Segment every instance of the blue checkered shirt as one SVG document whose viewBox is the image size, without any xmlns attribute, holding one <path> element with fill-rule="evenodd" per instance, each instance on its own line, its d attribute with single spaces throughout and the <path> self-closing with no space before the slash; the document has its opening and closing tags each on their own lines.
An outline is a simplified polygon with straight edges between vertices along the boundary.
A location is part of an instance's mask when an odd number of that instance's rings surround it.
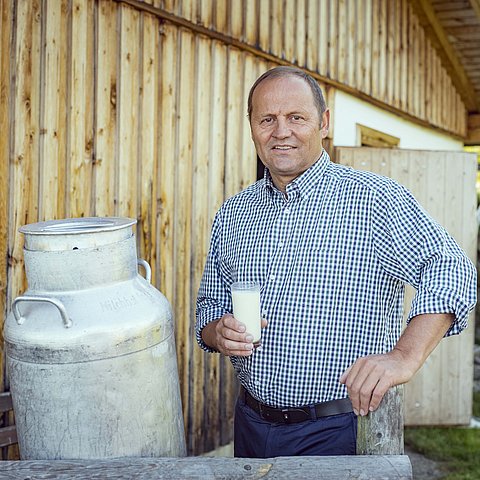
<svg viewBox="0 0 480 480">
<path fill-rule="evenodd" d="M 196 338 L 205 351 L 214 352 L 202 341 L 201 330 L 210 322 L 232 312 L 230 285 L 236 281 L 255 281 L 261 283 L 261 310 L 269 325 L 262 332 L 261 347 L 248 357 L 230 357 L 240 382 L 257 399 L 271 406 L 297 406 L 347 397 L 346 388 L 338 382 L 342 372 L 360 356 L 387 352 L 393 348 L 401 334 L 405 283 L 417 288 L 408 319 L 423 313 L 455 313 L 455 320 L 446 335 L 456 334 L 466 327 L 468 315 L 476 301 L 476 272 L 472 263 L 445 230 L 422 209 L 408 190 L 391 179 L 333 163 L 325 151 L 316 163 L 287 186 L 285 195 L 275 188 L 267 171 L 262 179 L 226 201 L 217 214 L 213 224 L 210 248 L 197 300 Z"/>
</svg>

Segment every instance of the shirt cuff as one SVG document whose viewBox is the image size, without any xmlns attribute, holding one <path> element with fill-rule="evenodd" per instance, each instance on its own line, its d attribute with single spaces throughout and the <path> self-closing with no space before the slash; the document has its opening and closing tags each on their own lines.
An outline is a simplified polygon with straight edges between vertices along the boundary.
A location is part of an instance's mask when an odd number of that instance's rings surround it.
<svg viewBox="0 0 480 480">
<path fill-rule="evenodd" d="M 411 309 L 407 319 L 407 324 L 416 316 L 424 314 L 446 314 L 450 313 L 455 315 L 455 318 L 445 335 L 447 337 L 461 333 L 467 326 L 468 315 L 471 310 L 467 305 L 453 298 L 448 298 L 448 293 L 440 295 L 425 289 L 419 288 L 411 304 Z"/>
<path fill-rule="evenodd" d="M 203 312 L 197 316 L 197 320 L 195 328 L 196 340 L 199 346 L 205 351 L 209 353 L 219 353 L 219 351 L 209 346 L 203 341 L 202 336 L 202 332 L 206 325 L 216 320 L 221 318 L 227 312 L 222 309 L 217 308 L 206 312 Z"/>
</svg>

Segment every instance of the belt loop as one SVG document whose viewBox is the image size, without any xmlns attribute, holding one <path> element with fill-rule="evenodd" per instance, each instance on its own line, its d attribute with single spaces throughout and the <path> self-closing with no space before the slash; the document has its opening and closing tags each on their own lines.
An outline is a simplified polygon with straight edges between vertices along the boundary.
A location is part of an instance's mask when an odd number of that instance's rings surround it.
<svg viewBox="0 0 480 480">
<path fill-rule="evenodd" d="M 312 405 L 308 408 L 310 408 L 310 413 L 311 417 L 313 420 L 317 420 L 318 419 L 315 405 Z"/>
</svg>

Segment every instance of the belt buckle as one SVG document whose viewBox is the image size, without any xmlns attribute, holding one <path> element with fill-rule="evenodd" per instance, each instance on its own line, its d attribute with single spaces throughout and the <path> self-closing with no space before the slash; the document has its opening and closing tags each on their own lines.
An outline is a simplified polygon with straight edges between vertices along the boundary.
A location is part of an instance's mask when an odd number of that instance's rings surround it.
<svg viewBox="0 0 480 480">
<path fill-rule="evenodd" d="M 283 417 L 284 423 L 289 424 L 290 422 L 290 412 L 288 408 L 282 408 L 281 410 Z"/>
</svg>

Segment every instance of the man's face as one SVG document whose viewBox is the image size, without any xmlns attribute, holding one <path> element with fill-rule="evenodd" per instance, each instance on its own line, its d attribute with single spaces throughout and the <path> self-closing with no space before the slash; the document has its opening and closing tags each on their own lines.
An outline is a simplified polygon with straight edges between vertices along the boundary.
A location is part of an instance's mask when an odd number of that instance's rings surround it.
<svg viewBox="0 0 480 480">
<path fill-rule="evenodd" d="M 263 163 L 269 170 L 275 185 L 284 192 L 287 184 L 300 175 L 318 160 L 322 151 L 322 139 L 326 137 L 328 130 L 329 114 L 328 109 L 323 115 L 321 124 L 310 86 L 301 78 L 293 76 L 288 76 L 279 78 L 267 79 L 260 83 L 255 90 L 252 97 L 251 130 L 257 153 Z"/>
</svg>

